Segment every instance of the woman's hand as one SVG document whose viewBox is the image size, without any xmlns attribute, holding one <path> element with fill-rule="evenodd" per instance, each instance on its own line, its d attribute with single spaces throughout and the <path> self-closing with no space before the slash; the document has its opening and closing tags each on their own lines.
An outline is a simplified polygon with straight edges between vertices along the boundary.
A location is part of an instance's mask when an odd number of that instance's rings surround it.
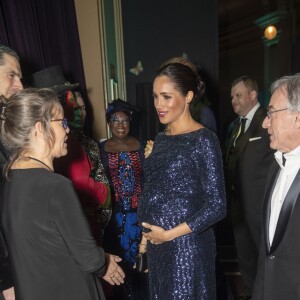
<svg viewBox="0 0 300 300">
<path fill-rule="evenodd" d="M 139 255 L 141 254 L 145 254 L 147 251 L 147 240 L 143 235 L 140 243 L 139 246 Z M 146 269 L 145 268 L 144 273 L 148 273 L 148 269 Z M 135 263 L 133 268 L 135 269 L 136 267 L 136 263 Z"/>
<path fill-rule="evenodd" d="M 148 158 L 152 151 L 154 143 L 152 140 L 149 140 L 149 142 L 148 140 L 145 148 L 144 153 L 145 158 Z"/>
<path fill-rule="evenodd" d="M 169 235 L 169 231 L 167 230 L 165 230 L 161 227 L 153 225 L 143 222 L 142 225 L 143 227 L 152 230 L 148 232 L 143 232 L 143 238 L 145 238 L 153 244 L 161 244 L 168 241 L 172 240 Z"/>
<path fill-rule="evenodd" d="M 106 274 L 103 277 L 103 279 L 110 283 L 112 285 L 119 285 L 123 283 L 124 283 L 125 274 L 122 269 L 117 263 L 118 261 L 119 263 L 122 259 L 120 257 L 110 254 L 106 253 L 107 262 L 107 266 L 108 265 Z"/>
<path fill-rule="evenodd" d="M 143 235 L 140 243 L 139 246 L 139 253 L 145 253 L 147 250 L 147 240 Z"/>
<path fill-rule="evenodd" d="M 192 233 L 192 231 L 186 222 L 182 223 L 175 227 L 169 230 L 166 230 L 161 227 L 153 225 L 143 222 L 142 225 L 143 227 L 152 230 L 149 232 L 144 232 L 142 233 L 145 238 L 153 244 L 161 244 L 165 242 L 171 241 L 175 239 L 184 235 Z"/>
</svg>

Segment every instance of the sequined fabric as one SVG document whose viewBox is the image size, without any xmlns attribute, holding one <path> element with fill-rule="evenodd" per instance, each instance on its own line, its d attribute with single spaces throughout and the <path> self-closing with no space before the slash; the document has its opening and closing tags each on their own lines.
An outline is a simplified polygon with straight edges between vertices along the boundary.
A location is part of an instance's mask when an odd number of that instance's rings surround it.
<svg viewBox="0 0 300 300">
<path fill-rule="evenodd" d="M 101 161 L 99 148 L 97 143 L 92 139 L 85 135 L 81 129 L 77 130 L 73 129 L 72 132 L 77 138 L 81 144 L 92 163 L 90 176 L 95 179 L 95 181 L 101 182 L 106 184 L 109 185 L 109 182 L 105 173 L 105 171 L 103 165 Z"/>
<path fill-rule="evenodd" d="M 139 201 L 138 216 L 140 221 L 160 226 L 166 229 L 170 229 L 184 222 L 192 229 L 192 233 L 159 245 L 153 245 L 148 242 L 147 256 L 148 261 L 151 299 L 164 300 L 174 300 L 178 299 L 191 300 L 216 300 L 215 271 L 215 257 L 216 251 L 215 240 L 212 226 L 225 216 L 226 206 L 223 172 L 221 153 L 217 137 L 209 130 L 205 128 L 193 132 L 179 135 L 169 136 L 161 133 L 156 137 L 151 155 L 145 160 L 143 169 L 145 178 L 142 194 Z"/>
</svg>

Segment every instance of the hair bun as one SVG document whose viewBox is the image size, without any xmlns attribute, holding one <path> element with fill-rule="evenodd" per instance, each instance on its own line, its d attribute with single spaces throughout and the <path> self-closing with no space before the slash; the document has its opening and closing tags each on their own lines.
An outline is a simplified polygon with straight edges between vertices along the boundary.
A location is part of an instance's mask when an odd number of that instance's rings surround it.
<svg viewBox="0 0 300 300">
<path fill-rule="evenodd" d="M 205 84 L 199 77 L 198 82 L 197 88 L 198 92 L 198 97 L 201 98 L 202 98 L 205 93 Z"/>
</svg>

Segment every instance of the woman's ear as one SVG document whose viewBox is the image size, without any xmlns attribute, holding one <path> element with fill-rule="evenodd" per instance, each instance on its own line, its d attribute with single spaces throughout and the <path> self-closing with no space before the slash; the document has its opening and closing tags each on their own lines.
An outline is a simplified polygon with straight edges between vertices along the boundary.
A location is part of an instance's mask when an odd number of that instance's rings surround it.
<svg viewBox="0 0 300 300">
<path fill-rule="evenodd" d="M 193 91 L 189 91 L 186 96 L 186 103 L 189 104 L 190 104 L 190 103 L 193 99 L 194 95 Z"/>
<path fill-rule="evenodd" d="M 37 137 L 43 136 L 43 130 L 42 125 L 40 121 L 36 122 L 36 123 L 34 127 L 34 136 Z"/>
</svg>

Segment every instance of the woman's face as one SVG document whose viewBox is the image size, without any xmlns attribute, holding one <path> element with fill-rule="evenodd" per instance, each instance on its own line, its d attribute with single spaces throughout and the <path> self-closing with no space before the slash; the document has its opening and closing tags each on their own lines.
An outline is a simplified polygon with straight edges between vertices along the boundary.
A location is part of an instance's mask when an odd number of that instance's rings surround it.
<svg viewBox="0 0 300 300">
<path fill-rule="evenodd" d="M 159 119 L 162 124 L 169 124 L 176 121 L 181 119 L 183 115 L 190 111 L 189 110 L 188 104 L 190 101 L 187 96 L 182 95 L 175 87 L 174 83 L 173 83 L 167 76 L 163 75 L 155 78 L 153 85 L 153 89 L 154 105 L 158 114 Z"/>
<path fill-rule="evenodd" d="M 69 131 L 69 127 L 65 128 L 67 124 L 62 120 L 64 119 L 64 115 L 60 112 L 55 114 L 51 120 L 51 126 L 53 130 L 55 137 L 55 141 L 50 154 L 52 158 L 58 158 L 67 154 L 67 142 L 66 144 L 67 138 L 67 134 Z"/>
<path fill-rule="evenodd" d="M 120 139 L 124 138 L 128 135 L 130 128 L 130 121 L 128 116 L 123 112 L 115 112 L 117 113 L 113 114 L 110 120 L 109 125 L 110 128 L 112 133 L 112 136 Z"/>
</svg>

